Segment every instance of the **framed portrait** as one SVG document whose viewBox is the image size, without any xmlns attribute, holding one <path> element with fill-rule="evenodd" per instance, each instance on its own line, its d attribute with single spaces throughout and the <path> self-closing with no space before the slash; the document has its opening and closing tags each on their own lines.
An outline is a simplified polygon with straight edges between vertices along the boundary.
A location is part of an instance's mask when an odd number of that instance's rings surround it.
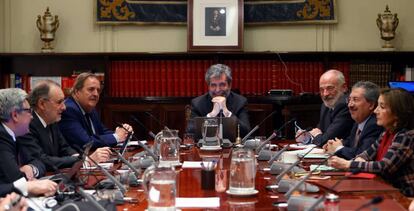
<svg viewBox="0 0 414 211">
<path fill-rule="evenodd" d="M 188 0 L 188 14 L 187 18 L 188 28 L 188 51 L 243 51 L 243 32 L 244 28 L 243 17 L 243 0 Z"/>
</svg>

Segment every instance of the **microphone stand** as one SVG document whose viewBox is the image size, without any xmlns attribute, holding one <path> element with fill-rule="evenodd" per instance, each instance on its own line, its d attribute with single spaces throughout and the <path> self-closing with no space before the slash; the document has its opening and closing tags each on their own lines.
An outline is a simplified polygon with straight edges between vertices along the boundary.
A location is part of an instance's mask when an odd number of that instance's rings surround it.
<svg viewBox="0 0 414 211">
<path fill-rule="evenodd" d="M 296 120 L 296 118 L 292 118 L 292 119 L 284 123 L 282 126 L 272 133 L 272 135 L 268 138 L 256 148 L 256 154 L 259 154 L 263 147 L 271 141 L 271 139 L 272 139 L 277 136 L 278 133 L 285 127 L 292 122 Z"/>
<path fill-rule="evenodd" d="M 148 135 L 155 140 L 155 135 L 152 131 L 145 127 L 143 123 L 136 118 L 135 116 L 131 115 L 131 119 L 134 121 L 141 127 L 146 131 L 148 131 Z"/>
<path fill-rule="evenodd" d="M 137 139 L 138 145 L 142 147 L 146 152 L 148 152 L 151 157 L 154 157 L 152 158 L 156 161 L 158 161 L 158 156 L 156 155 L 144 144 L 132 133 L 131 132 L 131 136 L 136 139 Z M 125 127 L 122 126 L 124 125 L 119 125 L 119 126 L 128 131 Z"/>
<path fill-rule="evenodd" d="M 281 154 L 289 148 L 289 145 L 288 144 L 286 145 L 274 155 L 272 156 L 268 162 L 269 165 L 272 164 L 275 160 L 279 158 Z"/>
<path fill-rule="evenodd" d="M 291 198 L 290 197 L 293 192 L 294 191 L 308 179 L 313 173 L 314 172 L 330 158 L 335 154 L 331 154 L 328 158 L 325 159 L 321 162 L 311 171 L 302 179 L 297 183 L 290 189 L 289 190 L 289 191 L 285 193 L 285 197 L 287 198 Z"/>
<path fill-rule="evenodd" d="M 125 194 L 126 190 L 124 186 L 113 176 L 105 169 L 102 167 L 88 155 L 86 155 L 97 167 L 98 168 L 118 187 L 122 193 L 123 194 Z"/>
<path fill-rule="evenodd" d="M 276 111 L 274 111 L 267 116 L 258 124 L 250 131 L 249 132 L 247 135 L 245 135 L 241 141 L 241 144 L 244 144 L 248 137 L 250 137 L 255 131 L 259 129 L 260 125 L 264 123 L 265 121 L 276 113 L 278 112 Z"/>
<path fill-rule="evenodd" d="M 111 149 L 111 151 L 115 153 L 118 158 L 125 164 L 134 172 L 137 177 L 139 177 L 140 173 L 140 171 L 136 169 L 133 165 L 124 158 L 118 151 L 114 150 Z"/>
<path fill-rule="evenodd" d="M 291 170 L 302 161 L 305 157 L 307 155 L 314 149 L 318 146 L 315 146 L 313 147 L 308 151 L 294 163 L 287 168 L 282 171 L 276 178 L 276 182 L 280 181 L 280 180 L 285 174 Z"/>
<path fill-rule="evenodd" d="M 352 171 L 351 174 L 345 176 L 338 180 L 338 181 L 330 188 L 333 192 L 335 188 L 347 178 L 348 178 L 352 175 L 354 175 L 360 172 L 360 170 L 354 170 L 356 171 Z M 304 211 L 313 211 L 321 202 L 325 200 L 325 195 L 321 195 L 323 196 L 319 197 L 317 201 L 316 201 L 307 209 Z"/>
<path fill-rule="evenodd" d="M 106 211 L 106 209 L 101 206 L 103 205 L 101 205 L 89 194 L 85 192 L 83 188 L 79 187 L 78 190 L 81 195 L 89 201 L 91 202 L 94 207 L 101 211 Z"/>
</svg>

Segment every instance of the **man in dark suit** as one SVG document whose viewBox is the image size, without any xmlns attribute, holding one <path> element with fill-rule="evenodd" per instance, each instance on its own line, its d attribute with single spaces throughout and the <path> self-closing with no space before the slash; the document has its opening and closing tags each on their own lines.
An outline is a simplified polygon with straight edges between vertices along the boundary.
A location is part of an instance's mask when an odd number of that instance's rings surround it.
<svg viewBox="0 0 414 211">
<path fill-rule="evenodd" d="M 346 93 L 347 89 L 343 73 L 337 70 L 329 70 L 320 77 L 319 85 L 320 89 L 320 93 L 323 103 L 321 106 L 320 116 L 320 120 L 317 128 L 312 129 L 309 133 L 311 134 L 313 138 L 312 142 L 319 146 L 323 146 L 328 140 L 336 138 L 344 138 L 348 136 L 353 124 L 353 121 L 348 110 L 346 100 L 347 96 Z"/>
<path fill-rule="evenodd" d="M 30 132 L 23 136 L 17 138 L 17 143 L 20 149 L 21 154 L 27 155 L 23 157 L 32 157 L 39 158 L 46 166 L 48 171 L 53 171 L 54 167 L 59 168 L 66 168 L 71 167 L 74 163 L 78 161 L 79 154 L 73 148 L 68 145 L 59 128 L 57 122 L 60 121 L 62 112 L 66 109 L 64 102 L 64 96 L 63 92 L 57 83 L 47 80 L 38 83 L 32 90 L 28 98 L 30 105 L 34 110 L 32 114 L 33 118 L 30 124 Z M 102 162 L 107 161 L 111 153 L 108 147 L 98 148 L 90 157 L 97 162 Z"/>
<path fill-rule="evenodd" d="M 17 88 L 1 89 L 0 92 L 0 118 L 1 122 L 0 129 L 0 184 L 10 187 L 11 182 L 12 184 L 23 193 L 27 193 L 30 187 L 27 180 L 35 180 L 35 178 L 43 175 L 45 171 L 45 167 L 39 160 L 33 159 L 29 160 L 26 164 L 22 162 L 23 166 L 19 167 L 19 155 L 17 154 L 18 150 L 16 144 L 16 137 L 26 134 L 29 130 L 29 124 L 32 118 L 30 105 L 26 99 L 27 95 L 25 91 Z M 47 180 L 44 185 L 49 189 L 40 191 L 39 194 L 50 194 L 55 193 L 57 184 Z"/>
<path fill-rule="evenodd" d="M 240 132 L 242 137 L 250 131 L 250 126 L 247 108 L 247 100 L 246 98 L 231 91 L 232 76 L 230 67 L 222 64 L 216 64 L 211 66 L 210 66 L 205 75 L 205 79 L 208 86 L 209 92 L 201 96 L 194 98 L 191 102 L 191 118 L 198 117 L 215 117 L 219 115 L 236 119 L 240 125 Z M 187 131 L 191 132 L 194 130 L 193 125 L 189 124 Z"/>
<path fill-rule="evenodd" d="M 376 124 L 376 116 L 373 112 L 377 105 L 377 100 L 379 96 L 379 87 L 374 83 L 367 81 L 360 81 L 355 84 L 349 97 L 348 102 L 349 111 L 352 118 L 355 122 L 349 136 L 345 140 L 337 139 L 331 139 L 322 147 L 329 153 L 334 153 L 338 156 L 348 160 L 352 159 L 370 147 L 377 139 L 383 130 L 384 129 Z"/>
<path fill-rule="evenodd" d="M 124 142 L 127 137 L 129 132 L 134 132 L 131 126 L 127 124 L 123 124 L 123 127 L 117 127 L 115 132 L 108 129 L 104 126 L 100 120 L 97 112 L 95 108 L 99 100 L 101 89 L 100 82 L 97 76 L 91 73 L 81 73 L 76 79 L 71 91 L 71 96 L 65 100 L 66 109 L 62 114 L 62 119 L 59 123 L 60 130 L 70 145 L 76 145 L 80 147 L 89 142 L 93 141 L 95 147 L 113 146 L 120 142 Z"/>
</svg>

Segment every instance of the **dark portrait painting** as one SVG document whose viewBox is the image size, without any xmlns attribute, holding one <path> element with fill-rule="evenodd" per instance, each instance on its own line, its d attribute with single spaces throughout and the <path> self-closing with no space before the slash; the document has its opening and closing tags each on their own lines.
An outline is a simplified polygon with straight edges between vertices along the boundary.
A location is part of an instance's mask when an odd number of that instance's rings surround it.
<svg viewBox="0 0 414 211">
<path fill-rule="evenodd" d="M 206 7 L 205 10 L 205 36 L 226 36 L 226 8 L 224 7 Z"/>
</svg>

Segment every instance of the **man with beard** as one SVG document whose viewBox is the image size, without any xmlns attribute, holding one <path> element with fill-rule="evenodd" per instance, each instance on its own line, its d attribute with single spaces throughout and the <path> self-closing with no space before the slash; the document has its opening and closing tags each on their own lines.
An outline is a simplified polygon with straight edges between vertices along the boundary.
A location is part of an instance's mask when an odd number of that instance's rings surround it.
<svg viewBox="0 0 414 211">
<path fill-rule="evenodd" d="M 209 67 L 205 75 L 205 80 L 208 86 L 209 92 L 201 96 L 194 98 L 191 102 L 191 118 L 198 117 L 215 117 L 219 116 L 235 118 L 240 126 L 240 134 L 242 137 L 250 131 L 250 126 L 247 108 L 247 100 L 246 98 L 231 91 L 232 76 L 230 67 L 223 64 L 215 64 Z M 187 131 L 191 132 L 195 129 L 190 123 L 187 128 Z"/>
<path fill-rule="evenodd" d="M 343 73 L 337 70 L 329 70 L 322 74 L 319 81 L 320 93 L 323 103 L 321 106 L 320 119 L 318 126 L 309 132 L 313 138 L 312 142 L 317 145 L 322 147 L 328 140 L 336 138 L 342 139 L 348 136 L 353 124 L 353 121 L 351 117 L 346 103 L 347 95 L 346 96 L 347 88 Z"/>
<path fill-rule="evenodd" d="M 95 108 L 98 102 L 101 91 L 100 81 L 96 75 L 92 73 L 81 73 L 76 79 L 74 85 L 71 90 L 71 96 L 65 100 L 66 109 L 62 114 L 62 118 L 59 124 L 60 130 L 70 145 L 75 146 L 82 147 L 88 142 L 93 141 L 94 145 L 94 148 L 109 146 L 114 146 L 120 142 L 124 142 L 127 137 L 129 132 L 134 132 L 131 126 L 127 124 L 123 124 L 123 127 L 116 127 L 115 132 L 106 128 L 99 119 L 98 113 Z"/>
<path fill-rule="evenodd" d="M 355 122 L 349 136 L 345 140 L 337 139 L 330 139 L 323 147 L 327 153 L 331 153 L 348 160 L 352 159 L 357 155 L 368 149 L 372 145 L 382 132 L 384 129 L 376 124 L 377 120 L 374 111 L 377 106 L 377 102 L 379 95 L 379 87 L 374 83 L 367 81 L 359 81 L 352 87 L 352 91 L 348 99 L 348 107 L 352 118 Z"/>
</svg>

